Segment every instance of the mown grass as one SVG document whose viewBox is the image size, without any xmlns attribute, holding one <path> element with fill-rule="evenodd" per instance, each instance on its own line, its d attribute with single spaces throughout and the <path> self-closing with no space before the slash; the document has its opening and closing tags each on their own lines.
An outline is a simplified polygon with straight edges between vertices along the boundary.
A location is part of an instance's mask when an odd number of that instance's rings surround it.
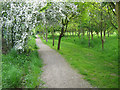
<svg viewBox="0 0 120 90">
<path fill-rule="evenodd" d="M 92 40 L 91 41 L 91 46 L 89 49 L 88 44 L 88 37 L 85 35 L 83 39 L 76 36 L 69 36 L 65 38 L 65 37 L 62 38 L 61 45 L 61 50 L 57 50 L 66 60 L 69 64 L 81 74 L 85 77 L 83 78 L 90 82 L 92 86 L 100 88 L 118 88 L 118 39 L 116 35 L 111 35 L 110 37 L 106 37 L 105 43 L 104 46 L 104 50 L 102 50 L 102 46 L 101 42 L 100 37 L 98 39 L 98 37 L 94 35 L 94 39 Z M 48 42 L 42 39 L 43 42 L 48 45 L 52 48 L 56 50 L 57 48 L 58 40 L 58 36 L 55 37 L 55 45 L 53 48 L 52 43 L 52 37 L 49 33 L 48 40 Z"/>
<path fill-rule="evenodd" d="M 42 61 L 39 57 L 38 55 L 37 48 L 35 40 L 34 36 L 33 38 L 32 36 L 28 43 L 28 49 L 32 51 L 30 53 L 29 55 L 25 53 L 19 54 L 16 50 L 12 49 L 9 53 L 5 55 L 3 53 L 2 58 L 2 88 L 34 88 L 43 83 L 40 78 L 39 78 L 42 72 L 41 68 L 42 66 Z"/>
</svg>

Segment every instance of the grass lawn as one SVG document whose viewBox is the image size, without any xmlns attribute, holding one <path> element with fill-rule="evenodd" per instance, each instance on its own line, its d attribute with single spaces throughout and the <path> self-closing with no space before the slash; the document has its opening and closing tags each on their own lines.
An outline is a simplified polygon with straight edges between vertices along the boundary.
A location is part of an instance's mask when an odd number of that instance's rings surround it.
<svg viewBox="0 0 120 90">
<path fill-rule="evenodd" d="M 58 37 L 56 34 L 55 39 L 55 45 L 53 48 L 52 43 L 52 37 L 50 33 L 48 36 L 48 42 L 47 42 L 41 38 L 44 43 L 48 45 L 52 48 L 56 50 L 64 57 L 69 64 L 81 74 L 85 77 L 83 78 L 90 82 L 93 86 L 101 88 L 118 88 L 118 40 L 117 36 L 113 35 L 112 34 L 109 38 L 106 36 L 105 44 L 104 45 L 105 47 L 103 52 L 101 46 L 102 48 L 100 37 L 98 39 L 98 37 L 94 35 L 94 38 L 92 42 L 91 40 L 91 46 L 89 49 L 88 44 L 88 39 L 86 35 L 85 36 L 83 39 L 79 38 L 76 36 L 63 37 L 61 41 L 61 50 L 58 51 L 57 48 L 58 42 Z"/>
</svg>

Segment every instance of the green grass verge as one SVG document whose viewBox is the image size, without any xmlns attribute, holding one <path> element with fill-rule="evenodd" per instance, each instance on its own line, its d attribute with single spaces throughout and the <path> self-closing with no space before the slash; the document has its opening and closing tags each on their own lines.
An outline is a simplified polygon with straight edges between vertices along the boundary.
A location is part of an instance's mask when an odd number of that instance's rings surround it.
<svg viewBox="0 0 120 90">
<path fill-rule="evenodd" d="M 100 38 L 94 35 L 94 39 L 92 40 L 91 41 L 91 46 L 89 49 L 88 44 L 88 39 L 86 35 L 85 35 L 84 39 L 73 36 L 66 37 L 68 38 L 63 37 L 61 43 L 61 50 L 57 50 L 66 60 L 69 64 L 81 74 L 84 75 L 84 79 L 85 79 L 91 83 L 94 87 L 103 88 L 118 88 L 118 40 L 117 36 L 113 35 L 112 37 L 112 35 L 108 38 L 107 36 L 106 39 L 104 46 L 105 46 L 104 50 L 102 50 L 102 46 Z M 57 48 L 58 40 L 58 36 L 55 37 L 55 45 L 53 48 L 52 43 L 52 36 L 50 35 L 48 35 L 48 42 L 47 42 L 41 38 L 44 43 L 48 45 L 52 48 L 56 50 Z"/>
<path fill-rule="evenodd" d="M 8 54 L 4 55 L 2 55 L 2 88 L 34 88 L 41 84 L 43 84 L 43 81 L 41 81 L 40 76 L 42 72 L 41 68 L 42 66 L 42 61 L 39 57 L 37 50 L 36 41 L 35 43 L 35 39 L 33 36 L 30 41 L 29 39 L 28 46 L 28 48 L 32 50 L 29 55 L 25 53 L 21 54 L 18 54 L 16 50 L 11 50 Z"/>
</svg>

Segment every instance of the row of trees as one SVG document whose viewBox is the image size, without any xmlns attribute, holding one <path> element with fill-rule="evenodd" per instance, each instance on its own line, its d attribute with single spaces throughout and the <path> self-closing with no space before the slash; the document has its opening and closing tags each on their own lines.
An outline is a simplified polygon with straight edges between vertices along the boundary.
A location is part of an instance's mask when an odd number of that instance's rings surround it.
<svg viewBox="0 0 120 90">
<path fill-rule="evenodd" d="M 51 31 L 53 38 L 53 47 L 54 45 L 54 35 L 55 31 L 59 31 L 60 33 L 58 41 L 58 51 L 60 48 L 61 38 L 66 35 L 65 34 L 65 33 L 71 31 L 75 32 L 74 31 L 78 32 L 78 36 L 80 37 L 81 32 L 83 37 L 85 32 L 89 33 L 88 34 L 89 41 L 88 42 L 89 47 L 90 45 L 90 35 L 93 40 L 94 35 L 93 33 L 99 34 L 99 32 L 101 36 L 101 40 L 103 49 L 104 49 L 105 36 L 106 32 L 107 32 L 109 36 L 109 32 L 114 32 L 118 33 L 118 29 L 120 28 L 119 21 L 119 15 L 120 17 L 119 10 L 119 6 L 120 2 L 103 2 L 99 3 L 95 2 L 38 2 L 29 2 L 25 1 L 17 2 L 13 2 L 9 1 L 11 2 L 1 2 L 0 4 L 2 8 L 1 21 L 0 19 L 1 25 L 0 27 L 2 31 L 2 38 L 5 39 L 6 45 L 10 48 L 17 48 L 15 49 L 22 51 L 20 52 L 24 52 L 26 47 L 27 47 L 27 41 L 29 37 L 33 32 L 33 27 L 34 29 L 36 25 L 37 27 L 38 25 L 39 31 L 43 33 L 43 38 L 46 39 L 46 43 L 48 41 L 47 38 L 47 33 Z"/>
<path fill-rule="evenodd" d="M 83 37 L 84 35 L 84 33 L 87 32 L 89 40 L 88 39 L 88 44 L 90 48 L 90 35 L 92 40 L 93 40 L 93 33 L 96 33 L 98 36 L 99 38 L 99 33 L 100 33 L 102 45 L 102 49 L 104 49 L 104 45 L 106 32 L 108 33 L 108 38 L 109 36 L 110 31 L 111 33 L 116 32 L 118 35 L 118 21 L 120 20 L 117 20 L 119 16 L 118 12 L 119 8 L 118 7 L 120 2 L 103 2 L 99 3 L 95 2 L 85 2 L 87 3 L 79 2 L 68 2 L 70 3 L 62 2 L 60 3 L 56 2 L 52 2 L 45 11 L 46 12 L 42 12 L 45 14 L 46 22 L 48 22 L 48 27 L 52 27 L 50 31 L 51 33 L 52 31 L 53 39 L 53 46 L 54 44 L 54 34 L 53 34 L 55 30 L 54 28 L 59 29 L 60 31 L 60 33 L 58 43 L 58 49 L 59 51 L 60 47 L 61 38 L 66 35 L 64 34 L 67 32 L 73 31 L 71 32 L 78 32 L 78 36 L 80 37 L 81 32 Z M 45 31 L 44 29 L 40 28 L 40 30 L 43 30 L 43 34 L 45 33 L 47 34 L 48 33 L 47 29 L 46 27 L 46 32 Z M 47 35 L 46 34 L 46 42 L 47 42 Z M 61 31 L 60 29 L 61 27 Z M 44 28 L 44 25 L 43 26 Z"/>
</svg>

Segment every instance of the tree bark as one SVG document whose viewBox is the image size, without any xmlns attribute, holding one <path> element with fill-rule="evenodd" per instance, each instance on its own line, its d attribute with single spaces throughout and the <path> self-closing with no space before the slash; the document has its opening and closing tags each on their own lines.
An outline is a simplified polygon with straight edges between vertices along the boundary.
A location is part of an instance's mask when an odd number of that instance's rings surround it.
<svg viewBox="0 0 120 90">
<path fill-rule="evenodd" d="M 118 2 L 117 2 L 116 6 L 117 4 L 117 11 L 118 23 L 118 63 L 120 64 L 120 1 Z M 120 71 L 118 72 L 118 76 L 120 76 Z M 118 81 L 120 85 L 120 77 L 118 80 Z M 118 67 L 120 70 L 120 65 L 119 64 Z M 120 87 L 120 86 L 118 87 L 119 89 Z"/>
<path fill-rule="evenodd" d="M 88 45 L 90 48 L 90 27 L 89 30 L 89 36 Z"/>
<path fill-rule="evenodd" d="M 64 26 L 63 24 L 61 31 L 61 33 L 59 37 L 58 44 L 58 50 L 60 50 L 60 45 L 61 39 L 63 36 L 64 30 Z"/>
<path fill-rule="evenodd" d="M 93 41 L 93 31 L 91 29 L 91 37 Z"/>
<path fill-rule="evenodd" d="M 68 36 L 68 29 L 67 31 L 67 38 Z"/>
<path fill-rule="evenodd" d="M 54 47 L 54 29 L 52 33 L 53 39 L 53 44 L 52 44 Z"/>
<path fill-rule="evenodd" d="M 46 27 L 46 42 L 48 42 L 47 35 L 47 24 Z"/>
<path fill-rule="evenodd" d="M 108 38 L 109 36 L 109 30 L 108 32 Z"/>
<path fill-rule="evenodd" d="M 12 45 L 12 49 L 14 46 L 14 37 L 13 26 L 11 29 L 12 33 L 11 37 L 12 39 L 12 44 L 11 42 Z"/>
<path fill-rule="evenodd" d="M 104 40 L 102 38 L 102 50 L 104 50 Z"/>
<path fill-rule="evenodd" d="M 45 31 L 43 29 L 43 39 L 45 39 Z"/>
<path fill-rule="evenodd" d="M 101 36 L 102 46 L 102 50 L 104 50 L 104 41 L 102 37 L 102 28 L 103 30 L 102 25 L 102 8 L 101 11 Z"/>
<path fill-rule="evenodd" d="M 105 40 L 106 31 L 104 29 L 104 42 Z"/>
<path fill-rule="evenodd" d="M 65 34 L 66 33 L 67 31 L 68 22 L 66 22 Z M 65 39 L 66 39 L 66 35 L 65 35 Z"/>
<path fill-rule="evenodd" d="M 99 32 L 96 32 L 96 33 L 99 39 Z"/>
<path fill-rule="evenodd" d="M 102 40 L 102 29 L 100 33 L 101 33 L 101 42 Z"/>
<path fill-rule="evenodd" d="M 89 23 L 89 34 L 88 45 L 90 48 L 90 20 Z"/>
</svg>

